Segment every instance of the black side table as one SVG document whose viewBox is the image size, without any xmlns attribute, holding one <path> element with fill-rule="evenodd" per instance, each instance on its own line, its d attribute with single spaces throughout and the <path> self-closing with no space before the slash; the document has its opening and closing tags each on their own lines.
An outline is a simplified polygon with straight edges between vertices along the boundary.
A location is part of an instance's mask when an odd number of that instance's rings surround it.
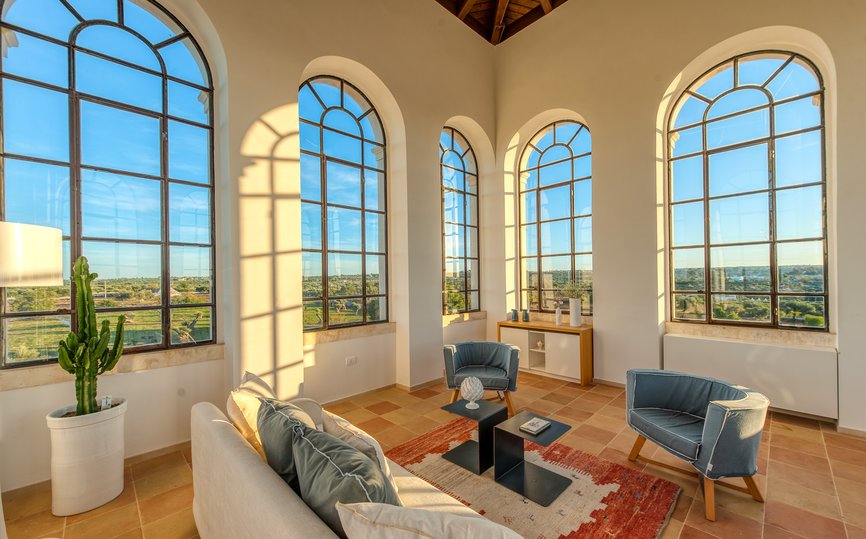
<svg viewBox="0 0 866 539">
<path fill-rule="evenodd" d="M 527 412 L 521 412 L 510 419 L 495 426 L 495 463 L 494 476 L 496 482 L 520 494 L 542 506 L 548 506 L 572 483 L 571 479 L 559 475 L 551 471 L 524 460 L 524 440 L 528 440 L 542 446 L 548 446 L 570 429 L 569 425 Z M 519 426 L 535 417 L 550 421 L 551 425 L 537 435 L 533 435 L 520 430 Z"/>
<path fill-rule="evenodd" d="M 476 474 L 481 474 L 492 466 L 494 461 L 494 426 L 507 419 L 507 406 L 483 400 L 476 401 L 480 408 L 472 410 L 466 408 L 467 401 L 462 399 L 442 407 L 443 410 L 478 421 L 478 441 L 469 440 L 449 451 L 442 457 Z"/>
</svg>

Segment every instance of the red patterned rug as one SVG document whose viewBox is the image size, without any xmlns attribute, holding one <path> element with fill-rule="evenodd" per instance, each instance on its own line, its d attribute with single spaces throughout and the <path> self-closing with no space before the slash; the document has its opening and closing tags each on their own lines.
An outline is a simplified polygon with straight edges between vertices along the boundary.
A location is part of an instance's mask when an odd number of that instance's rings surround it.
<svg viewBox="0 0 866 539">
<path fill-rule="evenodd" d="M 493 481 L 493 468 L 480 475 L 476 475 L 440 457 L 448 450 L 477 435 L 476 423 L 461 417 L 386 452 L 387 457 L 493 521 L 501 523 L 529 539 L 625 537 L 636 539 L 658 537 L 666 525 L 681 490 L 678 485 L 570 448 L 558 443 L 543 447 L 527 442 L 525 459 L 571 479 L 571 486 L 548 507 L 541 507 Z"/>
</svg>

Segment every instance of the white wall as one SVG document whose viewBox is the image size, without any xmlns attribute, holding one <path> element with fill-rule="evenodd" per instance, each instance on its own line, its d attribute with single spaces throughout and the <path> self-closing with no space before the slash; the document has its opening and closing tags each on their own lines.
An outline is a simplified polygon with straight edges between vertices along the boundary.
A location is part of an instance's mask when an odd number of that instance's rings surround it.
<svg viewBox="0 0 866 539">
<path fill-rule="evenodd" d="M 303 395 L 325 403 L 341 399 L 394 384 L 396 379 L 395 366 L 395 344 L 394 333 L 332 342 L 305 347 L 305 376 L 303 386 Z M 356 357 L 357 363 L 349 367 L 345 362 L 348 357 Z"/>
</svg>

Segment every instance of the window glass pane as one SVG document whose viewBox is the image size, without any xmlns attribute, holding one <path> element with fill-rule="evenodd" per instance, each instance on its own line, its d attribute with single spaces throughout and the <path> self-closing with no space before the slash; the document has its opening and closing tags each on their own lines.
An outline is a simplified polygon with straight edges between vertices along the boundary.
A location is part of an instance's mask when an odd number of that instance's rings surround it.
<svg viewBox="0 0 866 539">
<path fill-rule="evenodd" d="M 383 321 L 387 320 L 387 301 L 385 297 L 367 298 L 367 321 L 371 322 L 378 321 Z"/>
<path fill-rule="evenodd" d="M 300 145 L 300 149 L 310 152 L 317 153 L 321 153 L 321 128 L 301 121 L 299 125 Z"/>
<path fill-rule="evenodd" d="M 767 94 L 760 90 L 754 89 L 743 89 L 726 95 L 714 103 L 707 114 L 707 119 L 710 120 L 758 107 L 768 105 L 769 101 Z"/>
<path fill-rule="evenodd" d="M 704 242 L 704 214 L 702 202 L 693 202 L 695 203 L 680 204 L 672 206 L 672 235 L 674 247 L 693 245 L 702 245 Z"/>
<path fill-rule="evenodd" d="M 541 286 L 543 289 L 556 290 L 561 290 L 564 285 L 571 279 L 571 272 L 572 256 L 557 256 L 553 257 L 541 257 Z"/>
<path fill-rule="evenodd" d="M 212 259 L 212 253 L 211 248 L 203 247 L 179 246 L 172 246 L 170 251 L 171 277 L 171 304 L 191 304 L 212 303 L 211 293 L 213 274 L 211 263 Z"/>
<path fill-rule="evenodd" d="M 821 124 L 820 96 L 817 95 L 781 104 L 775 107 L 775 132 L 778 134 L 805 129 L 817 126 Z"/>
<path fill-rule="evenodd" d="M 445 187 L 462 191 L 465 190 L 465 173 L 459 170 L 445 166 L 442 166 L 441 169 L 443 185 Z"/>
<path fill-rule="evenodd" d="M 80 92 L 93 95 L 158 112 L 162 112 L 162 78 L 129 67 L 80 52 L 76 52 L 76 89 Z"/>
<path fill-rule="evenodd" d="M 71 309 L 70 274 L 71 276 L 70 261 L 70 240 L 63 240 L 62 246 L 64 285 L 55 287 L 32 287 L 6 288 L 6 312 L 39 312 L 65 310 Z"/>
<path fill-rule="evenodd" d="M 768 149 L 767 144 L 761 144 L 709 155 L 709 196 L 718 196 L 767 189 L 769 180 Z"/>
<path fill-rule="evenodd" d="M 161 237 L 162 214 L 161 207 L 161 185 L 158 181 L 89 170 L 82 170 L 81 193 L 82 235 L 86 237 L 159 241 Z"/>
<path fill-rule="evenodd" d="M 554 143 L 554 129 L 553 125 L 549 125 L 540 130 L 529 143 L 540 151 L 538 152 L 543 152 Z"/>
<path fill-rule="evenodd" d="M 480 309 L 480 303 L 479 292 L 475 291 L 469 293 L 469 302 L 468 309 L 474 311 Z"/>
<path fill-rule="evenodd" d="M 574 225 L 575 243 L 574 252 L 592 252 L 592 217 L 585 217 L 583 218 L 574 219 Z"/>
<path fill-rule="evenodd" d="M 529 309 L 534 310 L 539 310 L 540 308 L 539 295 L 537 290 L 524 290 L 521 294 L 521 306 L 528 306 Z"/>
<path fill-rule="evenodd" d="M 538 259 L 534 257 L 532 258 L 523 258 L 521 261 L 521 270 L 522 274 L 521 278 L 521 282 L 525 286 L 534 288 L 538 286 Z"/>
<path fill-rule="evenodd" d="M 308 120 L 315 123 L 320 123 L 322 115 L 325 110 L 310 87 L 310 85 L 305 83 L 299 90 L 298 100 L 299 108 L 299 114 L 300 118 Z"/>
<path fill-rule="evenodd" d="M 570 180 L 572 179 L 572 165 L 571 161 L 563 161 L 561 162 L 545 166 L 539 169 L 539 179 L 541 187 L 551 185 Z"/>
<path fill-rule="evenodd" d="M 712 149 L 753 140 L 769 136 L 769 109 L 762 109 L 756 111 L 708 123 L 706 127 L 707 131 L 707 148 Z"/>
<path fill-rule="evenodd" d="M 543 223 L 541 225 L 541 255 L 563 254 L 572 252 L 571 245 L 571 220 L 558 221 Z"/>
<path fill-rule="evenodd" d="M 582 215 L 587 215 L 592 213 L 592 179 L 581 180 L 574 183 L 574 206 L 573 215 L 577 216 Z"/>
<path fill-rule="evenodd" d="M 574 170 L 573 174 L 575 179 L 584 178 L 590 177 L 592 175 L 591 170 L 591 155 L 586 155 L 586 156 L 575 158 L 573 163 L 574 165 Z"/>
<path fill-rule="evenodd" d="M 322 250 L 322 207 L 320 204 L 306 203 L 302 203 L 302 222 L 301 226 L 302 238 L 302 249 L 311 249 Z"/>
<path fill-rule="evenodd" d="M 452 290 L 459 291 L 465 289 L 464 267 L 465 269 L 464 259 L 446 259 L 444 264 L 445 278 L 445 288 L 447 292 Z"/>
<path fill-rule="evenodd" d="M 4 320 L 6 341 L 6 364 L 14 364 L 28 361 L 53 359 L 57 357 L 57 350 L 59 341 L 65 339 L 71 328 L 70 315 L 52 315 L 48 316 L 14 318 Z"/>
<path fill-rule="evenodd" d="M 212 309 L 209 307 L 189 307 L 187 308 L 181 308 L 171 309 L 171 344 L 192 344 L 206 342 L 212 340 Z"/>
<path fill-rule="evenodd" d="M 364 138 L 368 140 L 372 140 L 381 144 L 385 142 L 382 126 L 378 116 L 374 111 L 364 117 L 360 121 Z"/>
<path fill-rule="evenodd" d="M 574 155 L 581 155 L 589 153 L 591 150 L 591 136 L 590 132 L 586 126 L 582 126 L 581 130 L 573 140 L 570 146 Z"/>
<path fill-rule="evenodd" d="M 826 328 L 825 309 L 824 297 L 794 296 L 784 296 L 778 298 L 779 306 L 779 321 L 780 325 L 797 327 Z"/>
<path fill-rule="evenodd" d="M 466 232 L 468 240 L 466 256 L 473 257 L 479 257 L 478 229 L 471 227 L 466 227 Z"/>
<path fill-rule="evenodd" d="M 300 156 L 301 198 L 306 200 L 321 201 L 321 161 L 319 157 L 303 153 Z"/>
<path fill-rule="evenodd" d="M 157 44 L 182 32 L 176 23 L 154 4 L 145 0 L 124 0 L 123 6 L 124 14 L 124 24 L 142 35 L 153 44 Z"/>
<path fill-rule="evenodd" d="M 381 214 L 365 212 L 365 234 L 366 250 L 369 252 L 384 252 L 386 248 L 384 218 Z"/>
<path fill-rule="evenodd" d="M 97 314 L 97 324 L 101 325 L 104 320 L 109 321 L 110 333 L 110 341 L 113 345 L 118 316 L 122 314 L 126 315 L 124 326 L 124 350 L 138 347 L 159 345 L 163 343 L 162 326 L 162 310 L 136 310 L 122 313 L 115 312 L 101 312 Z"/>
<path fill-rule="evenodd" d="M 158 176 L 160 172 L 160 123 L 158 119 L 113 108 L 85 101 L 81 101 L 81 144 L 82 160 L 84 164 Z"/>
<path fill-rule="evenodd" d="M 788 55 L 768 54 L 758 54 L 742 58 L 738 62 L 738 82 L 740 86 L 747 85 L 753 85 L 762 86 L 769 78 L 772 74 L 776 72 L 789 57 Z"/>
<path fill-rule="evenodd" d="M 711 272 L 710 276 L 712 292 L 761 292 L 770 291 L 770 265 L 769 254 L 770 250 L 768 244 L 759 244 L 711 248 L 710 253 Z"/>
<path fill-rule="evenodd" d="M 478 226 L 478 197 L 471 195 L 466 195 L 466 209 L 469 213 L 467 220 L 467 224 L 475 226 Z"/>
<path fill-rule="evenodd" d="M 823 237 L 823 197 L 821 185 L 801 188 L 780 190 L 776 192 L 776 236 L 778 240 L 809 238 L 818 238 Z"/>
<path fill-rule="evenodd" d="M 361 151 L 362 144 L 360 140 L 325 128 L 323 131 L 323 153 L 328 156 L 361 165 Z"/>
<path fill-rule="evenodd" d="M 521 172 L 519 176 L 520 182 L 519 187 L 520 191 L 535 189 L 538 187 L 538 176 L 539 172 L 538 169 L 531 169 L 533 170 L 525 171 Z"/>
<path fill-rule="evenodd" d="M 769 240 L 769 210 L 768 195 L 764 193 L 757 194 L 719 199 L 710 201 L 710 242 L 714 244 L 735 243 Z"/>
<path fill-rule="evenodd" d="M 521 235 L 520 239 L 521 251 L 521 256 L 532 256 L 538 254 L 537 247 L 537 243 L 538 225 L 521 226 Z"/>
<path fill-rule="evenodd" d="M 385 154 L 384 147 L 374 144 L 365 141 L 363 145 L 364 149 L 364 153 L 363 158 L 365 166 L 374 168 L 380 170 L 384 170 L 385 166 Z"/>
<path fill-rule="evenodd" d="M 67 40 L 73 27 L 77 25 L 78 21 L 69 10 L 65 8 L 59 0 L 17 0 L 13 2 L 7 1 L 4 6 L 3 21 L 52 37 L 65 41 Z"/>
<path fill-rule="evenodd" d="M 570 159 L 572 155 L 569 147 L 557 144 L 550 147 L 542 153 L 539 164 L 542 166 Z"/>
<path fill-rule="evenodd" d="M 358 117 L 362 116 L 371 106 L 367 99 L 356 89 L 351 84 L 345 83 L 343 86 L 344 95 L 343 96 L 343 105 L 353 116 Z"/>
<path fill-rule="evenodd" d="M 322 269 L 322 255 L 319 253 L 312 253 L 304 252 L 302 255 L 303 295 L 304 298 L 317 297 L 321 297 L 323 292 L 323 287 L 322 282 L 323 278 Z"/>
<path fill-rule="evenodd" d="M 87 49 L 158 72 L 162 71 L 159 61 L 155 53 L 146 43 L 127 31 L 109 25 L 92 25 L 84 28 L 78 35 L 76 42 L 77 46 Z"/>
<path fill-rule="evenodd" d="M 823 241 L 814 241 L 812 242 L 803 242 L 783 243 L 777 245 L 778 291 L 785 292 L 823 293 L 825 289 L 824 282 L 824 262 Z"/>
<path fill-rule="evenodd" d="M 91 271 L 99 275 L 92 285 L 96 308 L 128 307 L 133 306 L 156 305 L 161 304 L 161 246 L 155 245 L 85 241 L 82 245 L 82 254 L 88 258 Z"/>
<path fill-rule="evenodd" d="M 69 84 L 68 71 L 68 48 L 21 33 L 15 33 L 11 30 L 3 29 L 4 43 L 3 71 L 9 73 L 66 88 Z M 17 45 L 5 42 L 5 37 L 14 34 Z"/>
<path fill-rule="evenodd" d="M 671 181 L 672 188 L 671 197 L 673 202 L 695 199 L 703 196 L 703 158 L 699 156 L 689 158 L 676 160 L 671 162 Z"/>
<path fill-rule="evenodd" d="M 767 88 L 773 95 L 775 100 L 779 100 L 800 95 L 819 90 L 818 81 L 813 71 L 800 59 L 795 57 L 783 70 L 773 77 L 771 81 L 767 84 Z"/>
<path fill-rule="evenodd" d="M 387 290 L 386 259 L 385 255 L 366 255 L 366 290 L 367 294 L 385 294 Z"/>
<path fill-rule="evenodd" d="M 327 210 L 328 227 L 328 246 L 330 250 L 351 251 L 362 251 L 361 224 L 361 212 L 359 211 L 329 206 Z"/>
<path fill-rule="evenodd" d="M 465 255 L 464 247 L 466 230 L 463 226 L 451 224 L 446 224 L 444 230 L 444 251 L 446 257 L 464 257 Z"/>
<path fill-rule="evenodd" d="M 361 130 L 356 118 L 343 109 L 331 109 L 325 113 L 322 119 L 322 124 L 332 129 L 355 135 L 361 137 Z"/>
<path fill-rule="evenodd" d="M 363 316 L 364 300 L 361 298 L 347 298 L 343 299 L 331 299 L 329 302 L 329 325 L 332 326 L 359 324 L 363 322 Z"/>
<path fill-rule="evenodd" d="M 97 19 L 108 20 L 113 22 L 117 22 L 117 4 L 116 0 L 68 0 L 75 10 L 84 18 L 88 20 L 93 19 Z"/>
<path fill-rule="evenodd" d="M 703 248 L 691 249 L 676 249 L 672 251 L 672 261 L 674 276 L 674 290 L 687 290 L 701 291 L 705 289 L 705 254 Z"/>
<path fill-rule="evenodd" d="M 775 183 L 777 187 L 791 186 L 806 183 L 819 182 L 823 180 L 822 148 L 821 131 L 810 132 L 776 139 L 775 150 L 775 168 L 776 176 Z"/>
<path fill-rule="evenodd" d="M 480 279 L 479 268 L 480 262 L 476 258 L 467 260 L 468 281 L 470 290 L 477 290 L 479 287 L 479 277 Z"/>
<path fill-rule="evenodd" d="M 67 94 L 46 89 L 6 79 L 3 83 L 3 107 L 4 151 L 8 153 L 19 154 L 65 162 L 69 162 L 69 102 Z"/>
<path fill-rule="evenodd" d="M 555 125 L 555 143 L 566 144 L 566 145 L 570 142 L 580 129 L 580 124 L 573 122 L 557 122 Z"/>
<path fill-rule="evenodd" d="M 340 80 L 333 77 L 323 76 L 316 78 L 310 82 L 313 89 L 321 101 L 324 103 L 325 107 L 338 107 L 342 106 L 342 94 L 341 92 L 342 84 Z"/>
<path fill-rule="evenodd" d="M 331 161 L 327 161 L 326 165 L 327 181 L 326 180 L 328 202 L 332 204 L 339 204 L 361 208 L 361 168 L 345 165 Z"/>
<path fill-rule="evenodd" d="M 318 329 L 322 328 L 324 322 L 322 308 L 322 301 L 305 301 L 303 304 L 303 319 L 304 329 Z"/>
<path fill-rule="evenodd" d="M 183 123 L 169 120 L 168 139 L 169 174 L 171 178 L 202 183 L 210 183 L 210 143 L 208 130 Z"/>
<path fill-rule="evenodd" d="M 211 242 L 211 228 L 212 220 L 210 195 L 211 191 L 207 188 L 174 183 L 169 183 L 169 205 L 170 241 L 185 243 L 195 243 L 206 244 Z"/>
<path fill-rule="evenodd" d="M 525 223 L 529 223 L 537 221 L 537 191 L 533 190 L 533 191 L 528 192 L 521 195 L 521 202 L 520 206 L 521 216 L 520 222 Z"/>
<path fill-rule="evenodd" d="M 699 94 L 710 99 L 714 99 L 724 92 L 733 88 L 733 68 L 732 63 L 728 63 L 715 69 L 701 78 L 694 86 L 696 87 L 694 91 Z"/>
<path fill-rule="evenodd" d="M 541 220 L 550 220 L 566 218 L 571 215 L 571 194 L 569 184 L 551 189 L 545 189 L 540 191 L 541 207 Z"/>
<path fill-rule="evenodd" d="M 362 255 L 356 254 L 328 253 L 328 291 L 330 296 L 358 296 L 363 293 L 362 280 Z"/>
<path fill-rule="evenodd" d="M 682 130 L 670 134 L 669 139 L 671 157 L 677 157 L 702 151 L 703 139 L 702 129 L 699 125 L 698 127 Z"/>
<path fill-rule="evenodd" d="M 703 120 L 703 116 L 708 104 L 704 101 L 692 96 L 686 96 L 685 94 L 678 104 L 673 116 L 675 119 L 673 128 L 678 128 L 699 123 Z"/>
<path fill-rule="evenodd" d="M 3 160 L 4 167 L 5 197 L 5 217 L 7 221 L 60 228 L 65 236 L 70 235 L 70 191 L 69 168 L 7 158 Z"/>
<path fill-rule="evenodd" d="M 712 295 L 712 319 L 717 320 L 759 322 L 770 322 L 771 316 L 770 296 L 722 295 Z"/>
<path fill-rule="evenodd" d="M 673 318 L 679 320 L 706 320 L 706 315 L 705 296 L 702 294 L 673 294 L 674 309 Z"/>
<path fill-rule="evenodd" d="M 168 81 L 167 85 L 168 89 L 168 111 L 170 115 L 205 124 L 209 123 L 210 119 L 210 93 L 184 84 L 173 81 Z"/>
<path fill-rule="evenodd" d="M 168 75 L 172 76 L 185 81 L 204 86 L 209 84 L 209 82 L 204 65 L 198 52 L 188 37 L 159 49 L 163 58 Z"/>
<path fill-rule="evenodd" d="M 365 206 L 367 210 L 385 211 L 385 190 L 384 185 L 385 177 L 384 173 L 365 169 L 364 172 L 364 184 Z"/>
</svg>

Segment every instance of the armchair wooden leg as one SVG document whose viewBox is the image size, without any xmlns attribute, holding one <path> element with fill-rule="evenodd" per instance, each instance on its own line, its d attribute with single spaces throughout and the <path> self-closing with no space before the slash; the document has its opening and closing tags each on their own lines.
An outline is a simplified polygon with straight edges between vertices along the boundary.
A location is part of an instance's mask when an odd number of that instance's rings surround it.
<svg viewBox="0 0 866 539">
<path fill-rule="evenodd" d="M 450 403 L 454 403 L 455 402 L 459 399 L 460 393 L 459 394 L 459 389 L 452 390 L 452 391 Z"/>
<path fill-rule="evenodd" d="M 749 492 L 755 501 L 763 503 L 764 499 L 754 479 L 751 475 L 743 478 L 745 482 Z"/>
<path fill-rule="evenodd" d="M 511 400 L 510 391 L 505 391 L 504 396 L 508 412 L 509 417 L 515 416 L 514 415 L 514 410 L 513 405 Z"/>
<path fill-rule="evenodd" d="M 628 460 L 633 462 L 636 461 L 643 446 L 646 441 L 645 437 L 639 434 L 628 457 Z"/>
<path fill-rule="evenodd" d="M 715 510 L 715 489 L 714 491 L 715 482 L 707 477 L 703 477 L 703 487 L 705 502 L 705 516 L 708 521 L 716 521 Z"/>
</svg>

